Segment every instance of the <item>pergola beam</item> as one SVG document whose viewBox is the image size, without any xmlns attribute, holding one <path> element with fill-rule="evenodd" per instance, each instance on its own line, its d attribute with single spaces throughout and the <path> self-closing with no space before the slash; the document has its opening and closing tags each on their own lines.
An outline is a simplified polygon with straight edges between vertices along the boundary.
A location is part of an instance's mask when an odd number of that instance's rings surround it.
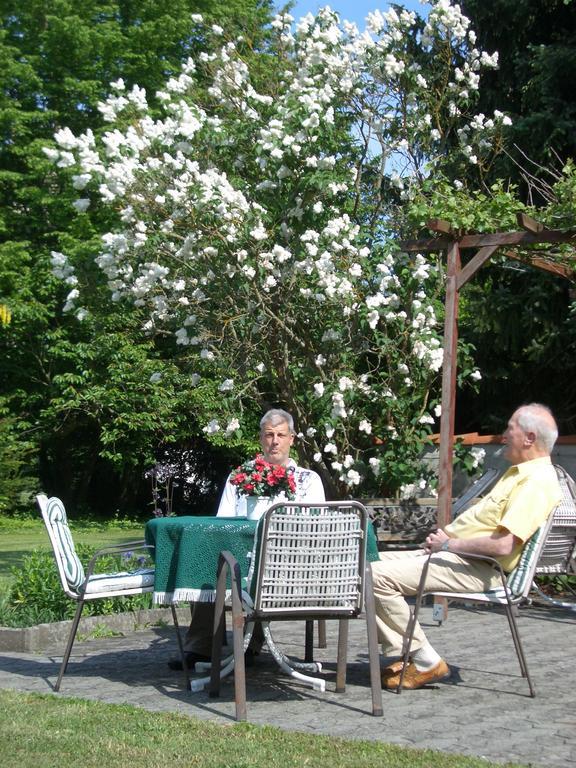
<svg viewBox="0 0 576 768">
<path fill-rule="evenodd" d="M 531 245 L 543 243 L 557 244 L 564 243 L 576 245 L 576 231 L 544 230 L 538 233 L 526 231 L 503 233 L 484 233 L 465 235 L 457 239 L 461 250 L 472 248 L 481 248 L 487 246 L 494 246 Z M 456 238 L 440 237 L 402 242 L 401 249 L 406 252 L 430 252 L 447 250 Z"/>
<path fill-rule="evenodd" d="M 540 233 L 545 229 L 544 225 L 521 211 L 516 214 L 516 219 L 519 226 L 525 230 L 534 233 Z"/>
<path fill-rule="evenodd" d="M 565 278 L 569 280 L 575 280 L 575 270 L 562 264 L 560 264 L 531 256 L 526 258 L 519 255 L 512 251 L 508 250 L 504 251 L 504 255 L 511 259 L 516 260 L 537 268 Z"/>
<path fill-rule="evenodd" d="M 491 256 L 497 250 L 498 246 L 487 246 L 480 249 L 476 254 L 460 271 L 457 277 L 457 289 L 460 290 L 463 285 L 465 285 Z"/>
</svg>

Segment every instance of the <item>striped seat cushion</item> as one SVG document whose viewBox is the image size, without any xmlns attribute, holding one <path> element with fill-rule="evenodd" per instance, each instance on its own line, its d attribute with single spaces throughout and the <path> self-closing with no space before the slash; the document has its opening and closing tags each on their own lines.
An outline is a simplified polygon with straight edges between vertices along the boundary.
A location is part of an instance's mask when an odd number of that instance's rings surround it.
<svg viewBox="0 0 576 768">
<path fill-rule="evenodd" d="M 130 572 L 122 572 L 110 574 L 95 574 L 90 577 L 86 586 L 85 595 L 101 593 L 150 588 L 154 587 L 154 568 L 145 568 Z"/>
</svg>

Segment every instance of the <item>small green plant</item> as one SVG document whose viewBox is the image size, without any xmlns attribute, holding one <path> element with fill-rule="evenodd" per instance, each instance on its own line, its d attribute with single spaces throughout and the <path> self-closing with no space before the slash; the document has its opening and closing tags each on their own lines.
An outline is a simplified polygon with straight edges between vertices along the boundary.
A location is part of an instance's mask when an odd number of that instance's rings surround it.
<svg viewBox="0 0 576 768">
<path fill-rule="evenodd" d="M 536 581 L 539 587 L 547 594 L 557 597 L 566 595 L 572 599 L 576 596 L 576 575 L 566 574 L 541 574 L 536 577 Z"/>
<path fill-rule="evenodd" d="M 24 558 L 22 566 L 12 570 L 13 580 L 6 598 L 0 602 L 0 625 L 14 627 L 32 626 L 39 623 L 48 623 L 72 618 L 76 608 L 76 603 L 64 594 L 52 553 L 39 550 L 35 550 Z M 147 594 L 128 597 L 114 598 L 93 601 L 85 604 L 83 615 L 107 615 L 151 607 L 151 596 Z M 148 563 L 147 556 L 138 556 L 132 552 L 122 556 L 108 555 L 98 560 L 97 572 L 101 573 L 145 567 Z M 86 545 L 78 545 L 77 550 L 78 556 L 86 567 L 96 548 Z"/>
<path fill-rule="evenodd" d="M 81 642 L 88 639 L 101 639 L 122 636 L 123 633 L 118 631 L 113 630 L 104 624 L 97 624 L 89 633 L 78 633 L 77 638 Z"/>
</svg>

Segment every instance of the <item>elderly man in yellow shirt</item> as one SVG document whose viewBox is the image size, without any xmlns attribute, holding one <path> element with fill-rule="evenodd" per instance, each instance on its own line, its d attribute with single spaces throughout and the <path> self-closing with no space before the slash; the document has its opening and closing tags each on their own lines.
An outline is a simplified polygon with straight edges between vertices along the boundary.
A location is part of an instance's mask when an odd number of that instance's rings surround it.
<svg viewBox="0 0 576 768">
<path fill-rule="evenodd" d="M 540 404 L 534 403 L 518 408 L 511 417 L 503 436 L 506 447 L 506 457 L 512 465 L 486 497 L 466 510 L 446 527 L 429 535 L 424 549 L 416 552 L 392 552 L 384 554 L 380 561 L 372 564 L 379 640 L 386 656 L 401 656 L 403 639 L 410 617 L 410 609 L 404 597 L 416 594 L 427 554 L 435 553 L 431 559 L 426 584 L 429 590 L 476 592 L 498 587 L 500 583 L 499 575 L 489 562 L 478 560 L 467 560 L 459 556 L 469 554 L 489 556 L 498 560 L 507 573 L 517 565 L 524 544 L 549 515 L 562 496 L 550 455 L 559 432 L 550 409 Z M 403 687 L 413 689 L 447 678 L 451 671 L 446 663 L 429 643 L 421 627 L 417 624 L 411 648 L 409 665 L 404 674 Z M 402 662 L 397 660 L 384 669 L 382 675 L 382 687 L 393 689 L 398 686 Z"/>
</svg>

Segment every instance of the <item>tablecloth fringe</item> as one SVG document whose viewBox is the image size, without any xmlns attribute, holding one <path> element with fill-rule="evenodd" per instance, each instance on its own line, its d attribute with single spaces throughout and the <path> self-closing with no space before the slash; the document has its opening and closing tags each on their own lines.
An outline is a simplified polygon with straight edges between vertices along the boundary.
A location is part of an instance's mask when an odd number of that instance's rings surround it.
<svg viewBox="0 0 576 768">
<path fill-rule="evenodd" d="M 157 605 L 169 605 L 174 603 L 187 602 L 215 602 L 215 589 L 201 589 L 179 588 L 171 592 L 155 592 L 153 596 L 153 603 Z"/>
</svg>

